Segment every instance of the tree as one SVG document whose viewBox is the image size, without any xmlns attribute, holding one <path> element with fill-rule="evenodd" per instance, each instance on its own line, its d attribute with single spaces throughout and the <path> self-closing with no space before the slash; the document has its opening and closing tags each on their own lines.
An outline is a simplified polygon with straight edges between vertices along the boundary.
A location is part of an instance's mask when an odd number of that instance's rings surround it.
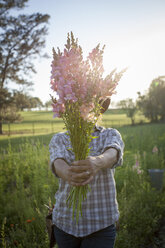
<svg viewBox="0 0 165 248">
<path fill-rule="evenodd" d="M 5 87 L 8 82 L 12 81 L 18 84 L 27 85 L 31 85 L 31 82 L 27 79 L 31 72 L 35 72 L 34 66 L 32 62 L 38 55 L 45 56 L 45 55 L 40 53 L 45 44 L 45 36 L 47 33 L 47 29 L 44 24 L 48 21 L 49 17 L 50 16 L 37 13 L 29 15 L 18 15 L 17 17 L 9 16 L 7 10 L 5 13 L 6 19 L 4 16 L 4 12 L 1 11 L 2 20 L 0 27 L 1 28 L 0 45 L 1 48 L 0 53 L 1 62 L 0 67 L 0 86 L 1 88 Z M 7 0 L 4 5 L 7 9 L 7 3 L 8 5 L 12 0 Z"/>
<path fill-rule="evenodd" d="M 15 91 L 14 92 L 13 96 L 15 105 L 16 105 L 18 110 L 23 111 L 25 109 L 26 109 L 30 108 L 31 104 L 30 97 L 26 94 L 22 93 L 24 92 Z"/>
<path fill-rule="evenodd" d="M 42 53 L 42 49 L 45 45 L 45 37 L 47 34 L 47 29 L 46 25 L 50 16 L 38 13 L 35 13 L 30 15 L 26 15 L 22 14 L 17 16 L 11 16 L 9 11 L 14 8 L 18 9 L 22 9 L 25 5 L 28 0 L 0 0 L 0 89 L 3 90 L 3 89 L 8 90 L 7 85 L 11 82 L 21 86 L 31 86 L 32 84 L 30 77 L 31 73 L 35 73 L 35 70 L 33 62 L 38 56 L 43 57 L 47 55 Z M 1 114 L 2 112 L 0 108 Z"/>
<path fill-rule="evenodd" d="M 43 108 L 43 104 L 41 100 L 37 97 L 31 97 L 30 100 L 30 108 L 39 108 L 39 110 L 42 106 Z"/>
<path fill-rule="evenodd" d="M 52 106 L 52 100 L 47 101 L 45 103 L 45 107 L 47 111 L 48 109 L 48 108 Z"/>
<path fill-rule="evenodd" d="M 23 8 L 25 7 L 25 3 L 29 1 L 27 0 L 0 0 L 0 18 L 1 16 L 0 23 L 0 28 L 5 28 L 8 24 L 9 20 L 10 22 L 12 17 L 8 15 L 10 10 L 13 9 L 18 9 L 18 10 Z"/>
<path fill-rule="evenodd" d="M 165 76 L 161 76 L 153 80 L 150 86 L 149 91 L 149 96 L 151 100 L 154 105 L 157 112 L 157 114 L 160 118 L 161 120 L 165 121 Z"/>
<path fill-rule="evenodd" d="M 17 120 L 20 120 L 21 118 L 19 114 L 17 114 L 16 109 L 16 105 L 14 103 L 14 99 L 11 94 L 8 90 L 8 89 L 5 88 L 1 89 L 0 87 L 0 134 L 2 134 L 2 124 L 4 121 L 9 122 L 13 122 Z"/>
<path fill-rule="evenodd" d="M 154 102 L 150 97 L 149 94 L 143 95 L 142 96 L 140 92 L 138 92 L 137 107 L 138 105 L 139 110 L 141 110 L 145 117 L 149 119 L 152 122 L 157 122 L 158 120 L 158 115 L 157 106 Z"/>
<path fill-rule="evenodd" d="M 135 114 L 137 110 L 136 104 L 133 102 L 133 99 L 129 98 L 125 100 L 121 100 L 118 105 L 120 107 L 124 110 L 126 111 L 126 113 L 127 117 L 131 118 L 132 125 L 134 125 L 135 115 Z"/>
<path fill-rule="evenodd" d="M 152 122 L 156 122 L 160 119 L 163 121 L 165 121 L 165 82 L 165 76 L 161 76 L 157 78 L 156 78 L 152 81 L 148 90 L 146 94 L 142 96 L 140 92 L 138 92 L 138 97 L 137 104 L 145 116 L 147 118 Z"/>
</svg>

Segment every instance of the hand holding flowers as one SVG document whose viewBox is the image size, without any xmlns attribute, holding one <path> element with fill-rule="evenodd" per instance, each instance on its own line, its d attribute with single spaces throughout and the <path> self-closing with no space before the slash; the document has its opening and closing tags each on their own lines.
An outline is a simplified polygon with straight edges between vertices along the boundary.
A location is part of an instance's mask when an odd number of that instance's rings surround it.
<svg viewBox="0 0 165 248">
<path fill-rule="evenodd" d="M 111 148 L 107 150 L 102 155 L 94 157 L 90 156 L 85 159 L 86 160 L 75 161 L 69 166 L 65 161 L 60 159 L 55 161 L 55 165 L 57 175 L 58 174 L 60 173 L 60 176 L 71 185 L 74 186 L 83 186 L 89 184 L 93 179 L 96 174 L 102 169 L 113 165 L 116 161 L 117 154 L 117 150 L 113 148 Z"/>
</svg>

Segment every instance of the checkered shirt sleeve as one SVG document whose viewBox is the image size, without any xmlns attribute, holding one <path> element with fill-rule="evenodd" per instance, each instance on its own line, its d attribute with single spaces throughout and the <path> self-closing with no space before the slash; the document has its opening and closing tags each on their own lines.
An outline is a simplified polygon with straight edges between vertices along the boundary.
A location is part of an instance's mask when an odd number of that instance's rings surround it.
<svg viewBox="0 0 165 248">
<path fill-rule="evenodd" d="M 123 161 L 123 154 L 124 148 L 124 144 L 122 140 L 122 138 L 120 134 L 116 129 L 112 129 L 108 128 L 105 132 L 106 132 L 106 138 L 104 144 L 102 154 L 106 149 L 111 148 L 115 148 L 118 152 L 118 156 L 116 164 L 114 164 L 113 168 L 115 168 L 120 165 L 122 165 Z"/>
<path fill-rule="evenodd" d="M 74 155 L 69 149 L 70 145 L 71 147 L 70 142 L 68 137 L 69 136 L 65 134 L 67 133 L 56 133 L 52 138 L 49 145 L 50 161 L 50 167 L 55 176 L 58 177 L 55 173 L 55 172 L 52 167 L 55 160 L 58 159 L 62 159 L 66 161 L 68 163 L 72 163 L 70 162 L 74 161 Z"/>
</svg>

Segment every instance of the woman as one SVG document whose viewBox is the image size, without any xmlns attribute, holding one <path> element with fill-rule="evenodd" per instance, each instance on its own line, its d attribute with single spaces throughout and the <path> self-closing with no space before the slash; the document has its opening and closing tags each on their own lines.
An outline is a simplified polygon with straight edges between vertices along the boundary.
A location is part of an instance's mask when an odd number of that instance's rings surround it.
<svg viewBox="0 0 165 248">
<path fill-rule="evenodd" d="M 96 126 L 93 134 L 96 138 L 91 141 L 90 146 L 91 148 L 90 155 L 87 159 L 79 161 L 74 161 L 74 155 L 69 148 L 71 145 L 69 140 L 69 136 L 64 133 L 55 134 L 51 140 L 49 147 L 50 153 L 51 167 L 53 172 L 59 179 L 59 189 L 55 195 L 56 203 L 53 212 L 54 235 L 59 248 L 113 248 L 114 246 L 116 234 L 115 224 L 118 220 L 119 216 L 118 206 L 116 198 L 116 190 L 114 176 L 114 172 L 116 167 L 122 164 L 124 145 L 120 133 L 115 129 Z M 70 191 L 71 186 L 81 186 L 89 184 L 91 190 L 87 194 L 87 199 L 82 202 L 82 216 L 79 217 L 78 224 L 72 217 L 72 209 L 66 205 L 66 200 Z M 104 113 L 108 108 L 111 100 L 107 98 L 102 105 L 101 113 Z"/>
</svg>

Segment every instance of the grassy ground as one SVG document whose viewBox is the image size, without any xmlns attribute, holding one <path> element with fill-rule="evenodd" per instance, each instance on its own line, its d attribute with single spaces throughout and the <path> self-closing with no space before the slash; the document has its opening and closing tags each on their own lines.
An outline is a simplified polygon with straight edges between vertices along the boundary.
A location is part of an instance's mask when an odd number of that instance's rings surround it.
<svg viewBox="0 0 165 248">
<path fill-rule="evenodd" d="M 0 207 L 1 241 L 0 246 L 4 248 L 11 248 L 15 247 L 24 248 L 48 248 L 48 237 L 45 231 L 45 218 L 47 210 L 44 206 L 45 203 L 50 205 L 54 203 L 54 194 L 58 187 L 58 182 L 49 169 L 49 156 L 48 145 L 54 132 L 42 135 L 4 137 L 0 141 L 1 146 L 0 149 L 0 197 Z M 115 175 L 120 214 L 120 228 L 118 232 L 115 248 L 137 248 L 141 247 L 148 248 L 148 247 L 161 248 L 159 240 L 154 237 L 159 228 L 159 220 L 165 216 L 164 206 L 165 204 L 165 184 L 160 191 L 156 190 L 151 186 L 148 171 L 149 168 L 165 168 L 165 124 L 143 124 L 145 125 L 125 126 L 118 127 L 125 143 L 124 161 L 123 166 L 117 168 Z M 26 122 L 36 119 L 42 118 L 43 115 L 48 116 L 40 121 L 47 122 L 52 113 L 24 113 L 26 115 Z M 108 128 L 112 117 L 117 120 L 117 114 L 110 112 L 105 115 L 103 122 Z M 154 146 L 158 147 L 158 152 L 154 153 L 152 151 Z M 63 131 L 63 126 L 59 124 L 59 129 Z M 120 117 L 124 115 L 123 113 L 118 113 Z"/>
<path fill-rule="evenodd" d="M 21 112 L 22 120 L 23 121 L 19 123 L 3 124 L 3 133 L 5 134 L 0 136 L 0 140 L 1 140 L 7 136 L 20 136 L 34 135 L 45 134 L 62 131 L 64 127 L 63 122 L 61 119 L 57 118 L 53 119 L 53 114 L 52 112 L 44 111 L 37 111 L 33 112 Z M 123 111 L 119 110 L 108 110 L 103 116 L 102 122 L 104 126 L 118 127 L 131 124 L 131 120 L 126 115 Z M 135 118 L 135 123 L 142 123 L 142 122 L 146 123 L 147 121 L 144 116 L 139 113 L 138 113 Z"/>
</svg>

